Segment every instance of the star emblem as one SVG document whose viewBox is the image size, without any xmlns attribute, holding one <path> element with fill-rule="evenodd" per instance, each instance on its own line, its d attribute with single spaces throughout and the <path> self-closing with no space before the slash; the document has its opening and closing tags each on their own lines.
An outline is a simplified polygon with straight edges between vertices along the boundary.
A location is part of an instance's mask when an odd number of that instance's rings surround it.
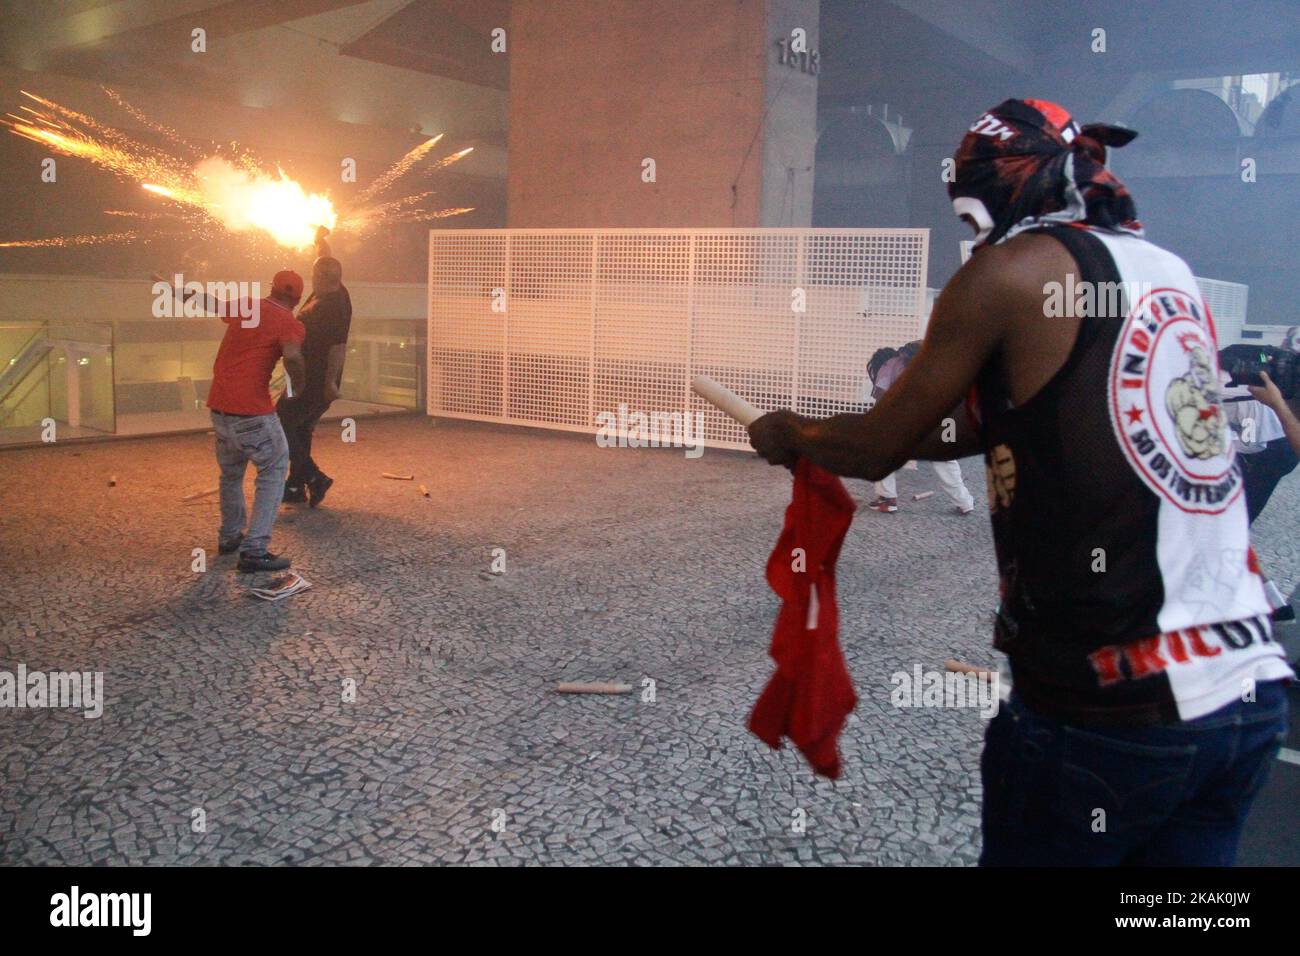
<svg viewBox="0 0 1300 956">
<path fill-rule="evenodd" d="M 1139 423 L 1142 419 L 1144 409 L 1132 405 L 1125 413 L 1128 417 L 1130 424 Z"/>
</svg>

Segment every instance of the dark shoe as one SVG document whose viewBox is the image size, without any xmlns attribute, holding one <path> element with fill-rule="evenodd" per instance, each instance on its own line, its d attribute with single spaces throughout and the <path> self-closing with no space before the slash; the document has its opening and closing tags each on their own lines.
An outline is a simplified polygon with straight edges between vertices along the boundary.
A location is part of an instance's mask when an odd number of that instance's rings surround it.
<svg viewBox="0 0 1300 956">
<path fill-rule="evenodd" d="M 1296 620 L 1296 614 L 1294 608 L 1290 605 L 1285 605 L 1272 612 L 1271 619 L 1275 622 L 1287 622 Z"/>
<path fill-rule="evenodd" d="M 293 486 L 286 484 L 283 496 L 282 501 L 286 503 L 303 503 L 308 500 L 305 488 L 302 486 Z"/>
<path fill-rule="evenodd" d="M 290 559 L 267 552 L 262 552 L 257 554 L 245 552 L 240 555 L 238 566 L 238 572 L 248 573 L 286 570 L 292 565 Z"/>
<path fill-rule="evenodd" d="M 310 508 L 317 508 L 323 500 L 327 492 L 334 482 L 332 478 L 321 474 L 306 483 Z"/>
<path fill-rule="evenodd" d="M 898 511 L 898 499 L 895 497 L 885 497 L 881 496 L 868 503 L 867 507 L 871 509 L 884 513 L 894 513 Z"/>
<path fill-rule="evenodd" d="M 244 539 L 244 533 L 239 533 L 236 537 L 226 540 L 219 540 L 218 551 L 220 555 L 227 555 L 236 552 Z"/>
</svg>

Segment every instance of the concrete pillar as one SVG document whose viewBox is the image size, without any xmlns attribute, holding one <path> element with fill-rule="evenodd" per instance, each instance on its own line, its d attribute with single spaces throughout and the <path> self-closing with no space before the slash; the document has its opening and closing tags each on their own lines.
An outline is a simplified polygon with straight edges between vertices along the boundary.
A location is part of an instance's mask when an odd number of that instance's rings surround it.
<svg viewBox="0 0 1300 956">
<path fill-rule="evenodd" d="M 811 217 L 813 151 L 815 140 L 818 0 L 564 0 L 514 0 L 511 8 L 508 167 L 508 224 L 513 227 L 699 227 L 809 225 Z M 797 26 L 805 31 L 807 51 L 795 54 L 778 46 Z"/>
<path fill-rule="evenodd" d="M 817 73 L 820 69 L 819 0 L 767 0 L 765 67 L 765 119 L 763 127 L 762 194 L 759 226 L 811 226 L 817 129 Z"/>
</svg>

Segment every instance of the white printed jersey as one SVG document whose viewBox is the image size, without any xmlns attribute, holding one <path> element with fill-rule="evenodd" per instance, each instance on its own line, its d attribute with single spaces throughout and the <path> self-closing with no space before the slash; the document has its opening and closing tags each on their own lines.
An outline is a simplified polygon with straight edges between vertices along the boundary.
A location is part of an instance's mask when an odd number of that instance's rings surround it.
<svg viewBox="0 0 1300 956">
<path fill-rule="evenodd" d="M 1079 283 L 1062 291 L 1062 305 L 1080 318 L 1078 337 L 1064 366 L 1030 401 L 1013 408 L 996 360 L 981 371 L 971 405 L 986 448 L 990 507 L 1003 590 L 995 644 L 1009 655 L 1016 689 L 1035 709 L 1077 722 L 1142 723 L 1194 719 L 1241 697 L 1251 683 L 1293 677 L 1269 624 L 1270 607 L 1251 546 L 1242 477 L 1220 395 L 1214 325 L 1189 268 L 1176 256 L 1134 235 L 1072 225 L 1041 230 L 1062 242 L 1076 259 Z"/>
</svg>

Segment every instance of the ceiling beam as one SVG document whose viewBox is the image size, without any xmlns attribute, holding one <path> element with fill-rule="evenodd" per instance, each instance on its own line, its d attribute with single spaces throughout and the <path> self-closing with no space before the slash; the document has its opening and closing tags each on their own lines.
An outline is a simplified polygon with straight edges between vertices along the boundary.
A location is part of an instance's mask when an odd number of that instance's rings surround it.
<svg viewBox="0 0 1300 956">
<path fill-rule="evenodd" d="M 68 56 L 125 43 L 135 46 L 148 46 L 150 41 L 188 39 L 193 29 L 203 27 L 209 39 L 226 37 L 357 4 L 364 0 L 192 0 L 116 0 L 69 14 L 21 20 L 13 16 L 5 20 L 3 49 L 6 60 L 31 71 L 49 68 L 53 61 L 66 60 Z"/>
<path fill-rule="evenodd" d="M 1017 27 L 1023 26 L 1024 4 L 1002 0 L 965 0 L 956 4 L 950 0 L 889 0 L 893 5 L 913 15 L 962 43 L 1019 72 L 1026 72 L 1034 63 L 1034 51 L 1017 37 Z"/>
</svg>

